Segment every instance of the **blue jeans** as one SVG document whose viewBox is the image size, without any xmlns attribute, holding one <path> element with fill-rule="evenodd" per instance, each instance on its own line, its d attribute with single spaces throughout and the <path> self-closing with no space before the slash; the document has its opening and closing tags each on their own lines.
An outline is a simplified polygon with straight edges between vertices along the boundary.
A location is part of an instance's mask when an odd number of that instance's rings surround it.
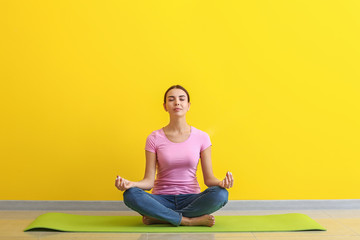
<svg viewBox="0 0 360 240">
<path fill-rule="evenodd" d="M 208 188 L 204 191 L 198 194 L 163 195 L 156 195 L 148 193 L 141 189 L 136 187 L 130 188 L 123 193 L 125 205 L 142 215 L 151 217 L 168 222 L 176 226 L 180 225 L 182 218 L 182 216 L 191 218 L 213 213 L 225 205 L 228 201 L 228 191 L 225 189 L 217 186 L 213 186 Z"/>
</svg>

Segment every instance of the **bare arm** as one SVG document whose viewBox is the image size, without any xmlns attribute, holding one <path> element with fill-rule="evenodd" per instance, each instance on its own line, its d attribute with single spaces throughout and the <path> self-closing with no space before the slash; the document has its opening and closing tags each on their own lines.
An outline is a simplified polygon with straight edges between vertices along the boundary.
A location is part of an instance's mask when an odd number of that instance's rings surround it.
<svg viewBox="0 0 360 240">
<path fill-rule="evenodd" d="M 201 162 L 204 180 L 205 185 L 209 187 L 214 186 L 219 186 L 225 188 L 229 188 L 233 186 L 233 182 L 234 180 L 231 173 L 229 172 L 227 173 L 225 178 L 222 180 L 217 179 L 214 175 L 212 166 L 211 155 L 211 146 L 200 152 Z"/>
<path fill-rule="evenodd" d="M 132 187 L 137 187 L 144 190 L 149 190 L 153 188 L 155 179 L 156 167 L 156 154 L 152 152 L 145 150 L 146 158 L 146 166 L 144 178 L 140 181 L 136 182 L 130 181 L 118 176 L 118 177 L 115 182 L 115 186 L 120 190 L 123 191 L 128 189 Z"/>
</svg>

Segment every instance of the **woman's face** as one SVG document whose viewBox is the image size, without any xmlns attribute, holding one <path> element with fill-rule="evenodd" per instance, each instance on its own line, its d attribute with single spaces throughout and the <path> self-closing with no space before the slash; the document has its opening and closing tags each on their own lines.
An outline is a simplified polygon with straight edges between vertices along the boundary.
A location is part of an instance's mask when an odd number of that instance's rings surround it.
<svg viewBox="0 0 360 240">
<path fill-rule="evenodd" d="M 164 109 L 169 112 L 169 114 L 179 115 L 184 115 L 188 111 L 190 107 L 190 103 L 188 103 L 188 100 L 187 95 L 183 90 L 175 88 L 173 88 L 167 93 L 166 98 L 166 104 L 164 104 Z"/>
</svg>

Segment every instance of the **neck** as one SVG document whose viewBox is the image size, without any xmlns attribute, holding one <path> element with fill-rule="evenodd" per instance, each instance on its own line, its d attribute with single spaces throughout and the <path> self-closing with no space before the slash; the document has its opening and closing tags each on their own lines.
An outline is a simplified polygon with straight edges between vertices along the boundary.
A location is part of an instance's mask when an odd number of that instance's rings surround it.
<svg viewBox="0 0 360 240">
<path fill-rule="evenodd" d="M 177 118 L 175 119 L 170 119 L 170 123 L 165 127 L 168 131 L 181 133 L 188 132 L 190 128 L 190 125 L 187 123 L 185 118 Z"/>
</svg>

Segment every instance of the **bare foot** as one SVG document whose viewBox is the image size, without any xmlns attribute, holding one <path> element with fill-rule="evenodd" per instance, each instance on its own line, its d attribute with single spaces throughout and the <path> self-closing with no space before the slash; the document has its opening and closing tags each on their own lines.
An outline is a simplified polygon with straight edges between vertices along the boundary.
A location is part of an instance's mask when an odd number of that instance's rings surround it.
<svg viewBox="0 0 360 240">
<path fill-rule="evenodd" d="M 215 220 L 214 216 L 210 215 L 203 215 L 203 216 L 191 218 L 186 217 L 182 217 L 181 225 L 188 226 L 207 226 L 211 227 L 215 224 Z"/>
<path fill-rule="evenodd" d="M 168 222 L 156 219 L 157 218 L 153 218 L 148 216 L 143 216 L 142 220 L 144 224 L 148 225 L 155 224 L 164 223 L 168 223 Z"/>
</svg>

